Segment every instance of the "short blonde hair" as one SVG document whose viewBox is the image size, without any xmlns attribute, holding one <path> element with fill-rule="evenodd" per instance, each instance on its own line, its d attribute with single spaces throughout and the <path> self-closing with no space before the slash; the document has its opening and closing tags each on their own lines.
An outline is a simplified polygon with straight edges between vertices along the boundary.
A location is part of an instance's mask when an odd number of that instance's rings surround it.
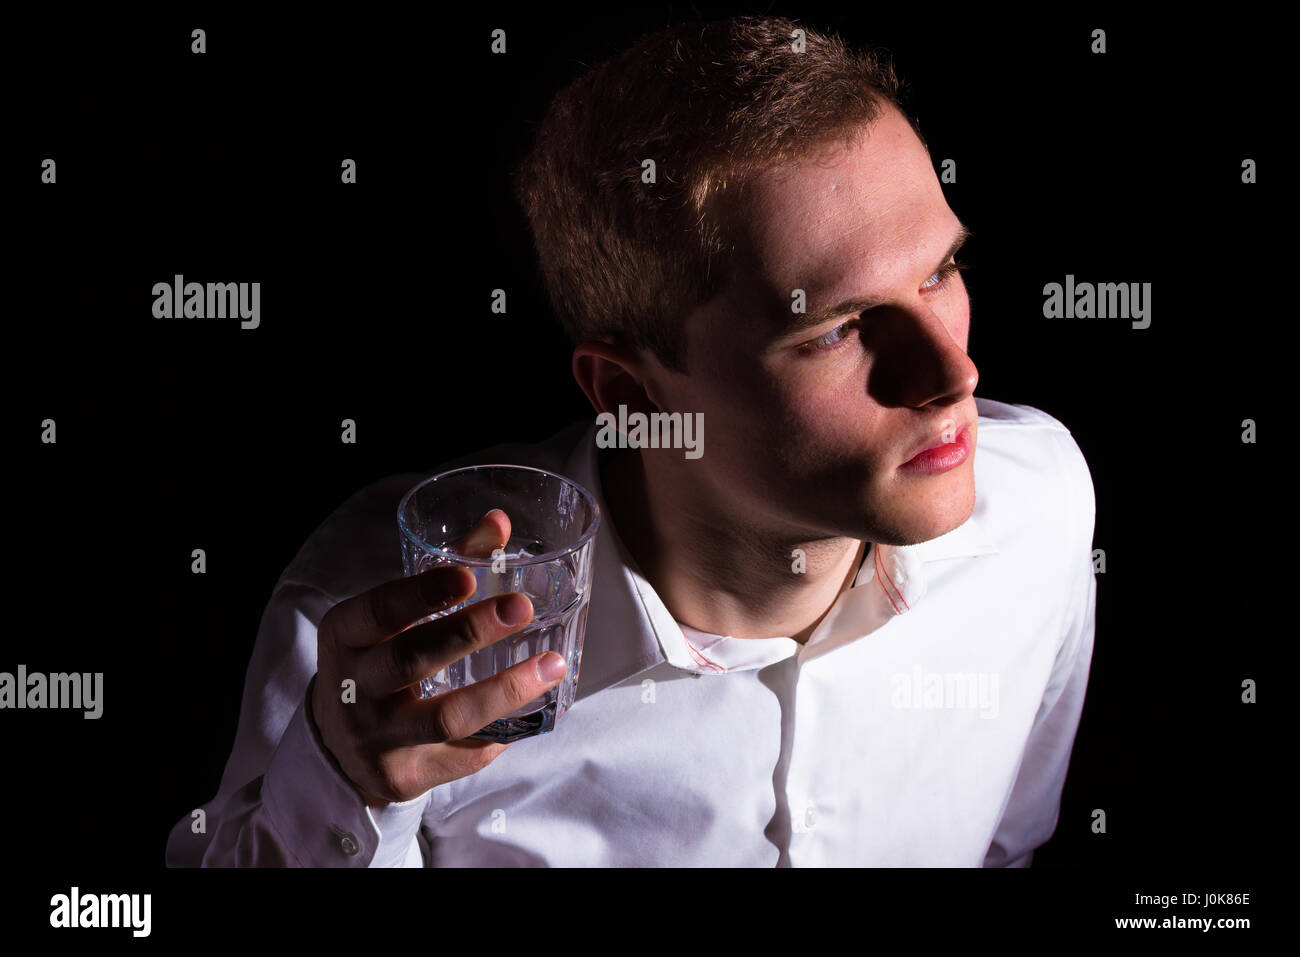
<svg viewBox="0 0 1300 957">
<path fill-rule="evenodd" d="M 841 40 L 777 17 L 743 17 L 730 20 L 679 25 L 642 39 L 620 55 L 588 71 L 554 98 L 515 177 L 515 191 L 530 223 L 542 276 L 553 309 L 572 342 L 610 341 L 650 351 L 667 367 L 685 373 L 683 323 L 687 314 L 714 295 L 727 274 L 734 249 L 720 204 L 724 196 L 739 196 L 751 174 L 798 158 L 837 138 L 849 142 L 892 105 L 916 124 L 898 102 L 900 84 L 888 59 L 871 52 L 851 52 Z M 643 160 L 656 161 L 656 183 L 642 183 Z M 804 50 L 795 51 L 795 30 L 804 30 Z"/>
</svg>

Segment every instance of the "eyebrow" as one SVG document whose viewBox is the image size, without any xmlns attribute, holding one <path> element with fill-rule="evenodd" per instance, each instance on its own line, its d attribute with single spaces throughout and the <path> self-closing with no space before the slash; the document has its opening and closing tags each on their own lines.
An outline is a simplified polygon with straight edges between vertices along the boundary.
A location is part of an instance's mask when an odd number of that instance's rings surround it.
<svg viewBox="0 0 1300 957">
<path fill-rule="evenodd" d="M 791 321 L 782 330 L 782 335 L 787 335 L 818 326 L 840 317 L 859 313 L 880 303 L 880 297 L 854 297 L 827 308 L 794 315 Z M 964 224 L 959 223 L 955 237 L 950 246 L 930 273 L 932 275 L 941 269 L 973 234 Z"/>
</svg>

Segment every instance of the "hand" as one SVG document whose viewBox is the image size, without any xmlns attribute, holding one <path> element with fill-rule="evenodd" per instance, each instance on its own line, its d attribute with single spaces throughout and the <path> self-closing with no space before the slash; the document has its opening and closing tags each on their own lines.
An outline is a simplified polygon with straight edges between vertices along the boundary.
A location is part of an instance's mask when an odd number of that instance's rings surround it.
<svg viewBox="0 0 1300 957">
<path fill-rule="evenodd" d="M 370 807 L 410 800 L 441 784 L 467 776 L 487 766 L 511 745 L 466 738 L 492 721 L 505 717 L 558 684 L 564 676 L 565 659 L 554 651 L 541 654 L 466 687 L 424 699 L 419 698 L 419 682 L 448 665 L 521 629 L 533 616 L 533 606 L 525 595 L 514 592 L 479 601 L 453 614 L 412 627 L 415 621 L 469 599 L 476 586 L 473 574 L 462 566 L 440 565 L 410 577 L 390 581 L 337 604 L 326 613 L 318 627 L 318 668 L 310 709 L 324 746 Z M 468 556 L 486 557 L 509 541 L 511 525 L 504 511 L 493 509 L 452 549 Z M 340 695 L 341 682 L 349 677 L 356 681 L 356 702 L 344 703 Z"/>
</svg>

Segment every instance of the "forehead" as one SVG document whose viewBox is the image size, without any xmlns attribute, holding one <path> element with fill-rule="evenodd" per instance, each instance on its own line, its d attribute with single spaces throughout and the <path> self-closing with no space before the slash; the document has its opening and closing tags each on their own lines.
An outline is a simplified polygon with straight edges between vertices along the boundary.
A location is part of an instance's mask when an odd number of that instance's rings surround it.
<svg viewBox="0 0 1300 957">
<path fill-rule="evenodd" d="M 851 148 L 840 148 L 798 161 L 787 168 L 762 172 L 752 179 L 737 225 L 751 259 L 749 280 L 757 280 L 785 299 L 793 287 L 830 294 L 841 287 L 840 278 L 851 284 L 890 274 L 901 267 L 911 268 L 926 254 L 935 255 L 934 245 L 956 221 L 944 198 L 926 150 L 902 114 L 890 107 Z"/>
</svg>

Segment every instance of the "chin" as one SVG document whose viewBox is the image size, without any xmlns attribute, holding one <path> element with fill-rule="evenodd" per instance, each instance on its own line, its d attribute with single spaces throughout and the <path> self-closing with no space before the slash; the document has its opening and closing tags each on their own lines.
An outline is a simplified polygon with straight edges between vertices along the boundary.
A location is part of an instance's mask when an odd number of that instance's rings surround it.
<svg viewBox="0 0 1300 957">
<path fill-rule="evenodd" d="M 931 478 L 905 493 L 896 490 L 877 499 L 878 507 L 875 511 L 874 528 L 857 537 L 894 546 L 910 546 L 934 539 L 958 527 L 971 516 L 975 503 L 975 492 L 972 469 L 967 463 L 949 473 Z"/>
</svg>

